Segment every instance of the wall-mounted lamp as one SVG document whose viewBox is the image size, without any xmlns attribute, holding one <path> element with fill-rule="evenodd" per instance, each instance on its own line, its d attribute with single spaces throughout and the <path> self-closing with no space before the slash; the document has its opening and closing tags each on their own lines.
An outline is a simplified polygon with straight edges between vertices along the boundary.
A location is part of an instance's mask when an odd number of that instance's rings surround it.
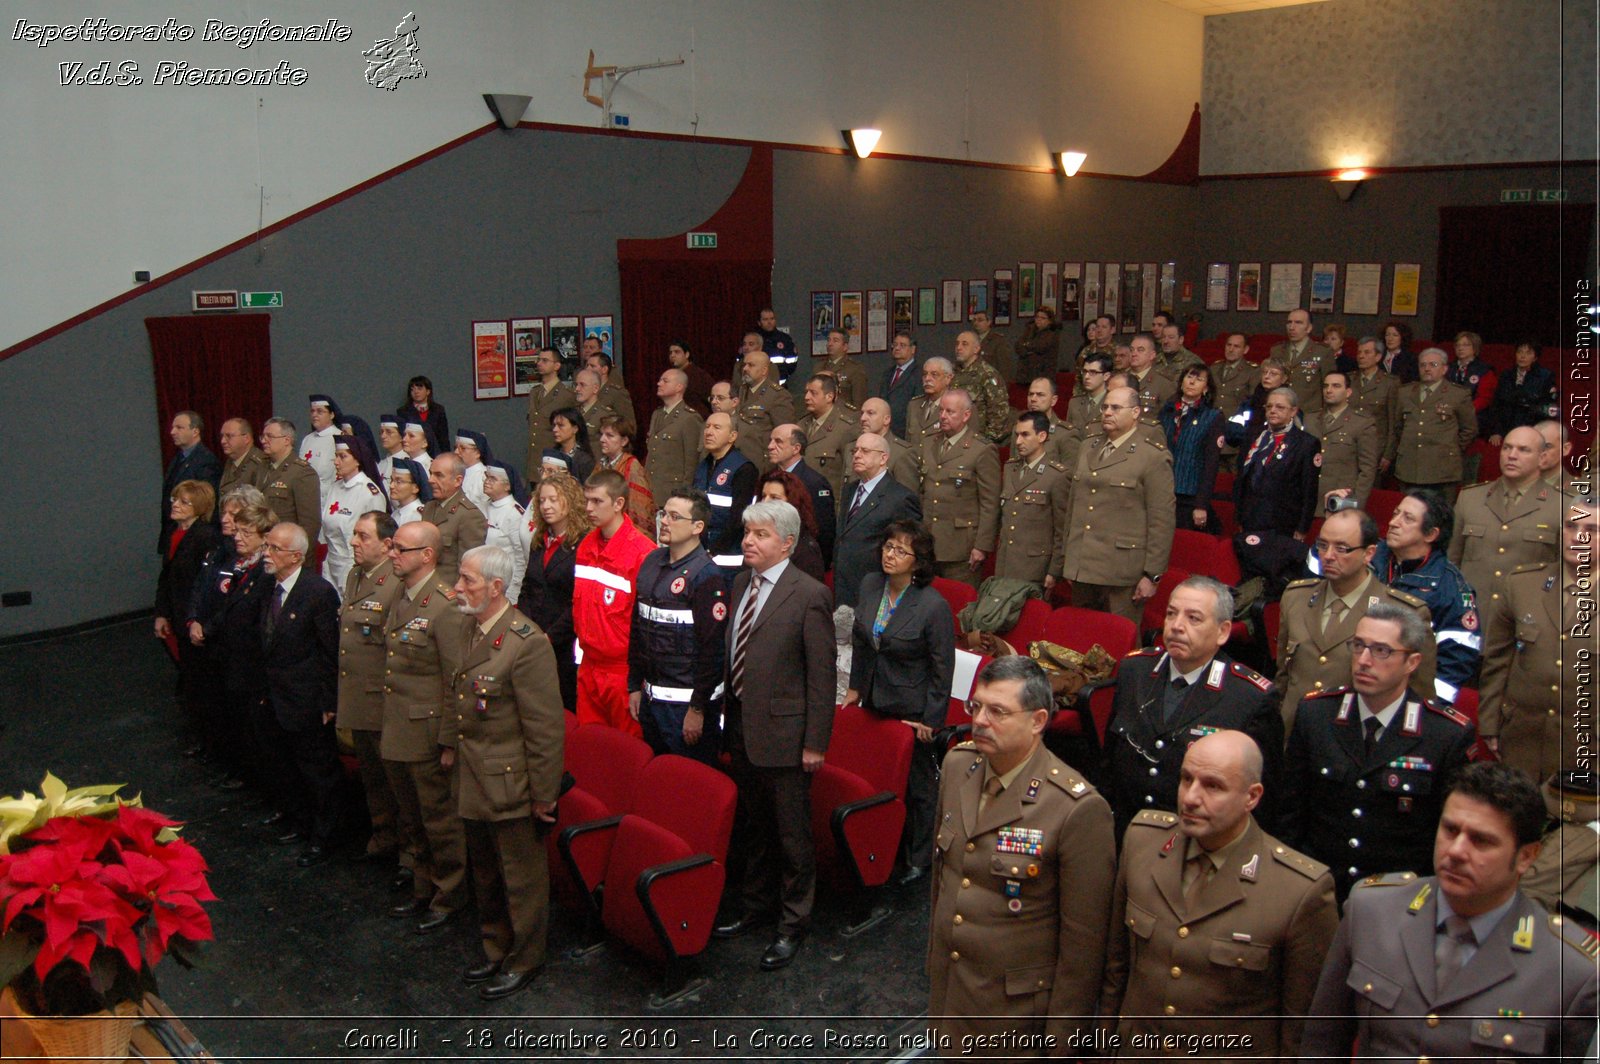
<svg viewBox="0 0 1600 1064">
<path fill-rule="evenodd" d="M 1369 174 L 1365 169 L 1347 169 L 1338 172 L 1332 179 L 1333 185 L 1340 202 L 1348 202 Z"/>
<path fill-rule="evenodd" d="M 531 102 L 531 96 L 507 94 L 491 94 L 485 93 L 483 98 L 491 113 L 503 129 L 512 130 L 518 126 Z"/>
<path fill-rule="evenodd" d="M 864 159 L 870 156 L 878 143 L 882 135 L 882 131 L 874 128 L 859 128 L 840 131 L 846 147 L 853 152 L 860 158 Z"/>
<path fill-rule="evenodd" d="M 1086 153 L 1075 151 L 1064 151 L 1058 154 L 1058 164 L 1063 174 L 1068 177 L 1072 177 L 1076 175 L 1086 160 Z"/>
</svg>

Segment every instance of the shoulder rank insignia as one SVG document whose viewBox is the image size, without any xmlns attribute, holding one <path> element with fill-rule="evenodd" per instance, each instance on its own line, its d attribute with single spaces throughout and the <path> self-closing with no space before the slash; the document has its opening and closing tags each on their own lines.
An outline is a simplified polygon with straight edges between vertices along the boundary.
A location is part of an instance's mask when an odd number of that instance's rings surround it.
<svg viewBox="0 0 1600 1064">
<path fill-rule="evenodd" d="M 1285 591 L 1301 588 L 1313 587 L 1320 581 L 1316 578 L 1306 578 L 1293 581 L 1286 586 Z"/>
<path fill-rule="evenodd" d="M 1165 652 L 1159 648 L 1153 647 L 1146 648 L 1142 647 L 1137 649 L 1130 651 L 1127 657 L 1140 657 L 1159 656 Z"/>
<path fill-rule="evenodd" d="M 1426 604 L 1424 600 L 1403 590 L 1398 589 L 1391 586 L 1388 590 L 1389 595 L 1405 604 L 1415 608 L 1424 607 Z"/>
<path fill-rule="evenodd" d="M 1600 956 L 1600 937 L 1584 928 L 1576 925 L 1568 925 L 1564 918 L 1558 915 L 1553 915 L 1548 918 L 1548 926 L 1557 937 L 1592 960 Z"/>
<path fill-rule="evenodd" d="M 510 626 L 509 631 L 522 638 L 526 638 L 531 637 L 534 631 L 533 625 L 529 622 L 523 621 Z"/>
<path fill-rule="evenodd" d="M 1145 809 L 1139 812 L 1133 819 L 1132 823 L 1144 826 L 1149 826 L 1161 828 L 1170 828 L 1179 821 L 1177 815 L 1167 811 Z"/>
<path fill-rule="evenodd" d="M 1428 709 L 1433 712 L 1450 720 L 1461 727 L 1471 727 L 1472 723 L 1466 716 L 1449 704 L 1435 699 L 1429 699 L 1426 703 Z"/>
<path fill-rule="evenodd" d="M 1530 915 L 1520 917 L 1512 937 L 1512 948 L 1522 952 L 1530 952 L 1533 948 L 1533 942 L 1535 918 Z"/>
<path fill-rule="evenodd" d="M 957 744 L 954 749 L 961 750 L 971 750 L 976 749 L 975 743 L 969 740 Z"/>
<path fill-rule="evenodd" d="M 1357 885 L 1361 887 L 1396 886 L 1404 885 L 1417 879 L 1415 873 L 1409 872 L 1402 873 L 1380 873 L 1369 876 L 1360 881 Z"/>
<path fill-rule="evenodd" d="M 1245 680 L 1264 692 L 1270 692 L 1273 686 L 1271 681 L 1261 674 L 1252 669 L 1234 661 L 1231 665 L 1231 671 L 1236 675 Z"/>
<path fill-rule="evenodd" d="M 1424 883 L 1408 905 L 1408 911 L 1413 915 L 1419 912 L 1425 905 L 1428 898 L 1432 892 L 1433 888 L 1432 883 Z"/>
</svg>

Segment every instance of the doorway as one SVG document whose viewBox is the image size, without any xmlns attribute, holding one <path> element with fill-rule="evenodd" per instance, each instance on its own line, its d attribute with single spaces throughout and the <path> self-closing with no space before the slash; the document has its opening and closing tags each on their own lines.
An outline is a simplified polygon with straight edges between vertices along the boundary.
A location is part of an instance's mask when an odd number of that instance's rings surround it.
<svg viewBox="0 0 1600 1064">
<path fill-rule="evenodd" d="M 1438 289 L 1433 337 L 1443 342 L 1463 330 L 1477 331 L 1486 343 L 1514 343 L 1530 338 L 1547 347 L 1560 347 L 1570 342 L 1571 294 L 1577 279 L 1584 277 L 1591 260 L 1595 204 L 1448 206 L 1440 209 L 1438 256 Z"/>
<path fill-rule="evenodd" d="M 200 415 L 204 426 L 203 441 L 208 448 L 217 451 L 217 433 L 223 420 L 237 416 L 249 421 L 256 435 L 272 412 L 272 381 L 270 347 L 270 314 L 227 315 L 223 316 L 183 316 L 146 318 L 145 322 L 151 345 L 163 470 L 176 453 L 166 430 L 177 411 L 192 410 Z"/>
</svg>

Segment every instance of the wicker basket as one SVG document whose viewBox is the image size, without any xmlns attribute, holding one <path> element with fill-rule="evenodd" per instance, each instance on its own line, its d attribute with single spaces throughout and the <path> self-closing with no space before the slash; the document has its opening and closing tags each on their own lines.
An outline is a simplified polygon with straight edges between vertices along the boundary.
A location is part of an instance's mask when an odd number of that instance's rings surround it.
<svg viewBox="0 0 1600 1064">
<path fill-rule="evenodd" d="M 59 1017 L 39 1017 L 23 1013 L 22 1020 L 47 1058 L 73 1061 L 126 1060 L 134 1031 L 141 1021 L 138 1003 L 122 1002 L 116 1009 L 85 1016 Z"/>
</svg>

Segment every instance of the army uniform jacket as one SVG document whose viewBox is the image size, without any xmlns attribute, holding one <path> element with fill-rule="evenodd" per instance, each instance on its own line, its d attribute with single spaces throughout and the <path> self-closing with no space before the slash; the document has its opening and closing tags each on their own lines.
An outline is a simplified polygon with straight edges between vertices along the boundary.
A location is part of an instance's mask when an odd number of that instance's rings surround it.
<svg viewBox="0 0 1600 1064">
<path fill-rule="evenodd" d="M 664 406 L 652 413 L 648 437 L 648 449 L 645 466 L 650 483 L 663 504 L 675 488 L 690 486 L 702 453 L 704 421 L 686 402 L 681 402 L 669 412 Z"/>
<path fill-rule="evenodd" d="M 1134 819 L 1123 842 L 1114 896 L 1101 1010 L 1108 1019 L 1123 1016 L 1117 1028 L 1123 1047 L 1136 1035 L 1203 1034 L 1243 1037 L 1235 1044 L 1220 1043 L 1210 1050 L 1228 1058 L 1258 1056 L 1293 1059 L 1328 948 L 1338 928 L 1339 916 L 1327 867 L 1281 844 L 1252 820 L 1190 906 L 1181 886 L 1188 845 L 1173 812 L 1145 811 Z"/>
<path fill-rule="evenodd" d="M 956 368 L 950 388 L 966 390 L 972 400 L 973 412 L 969 427 L 997 444 L 1003 444 L 1010 436 L 1014 412 L 1009 404 L 1009 394 L 1001 376 L 993 365 L 980 357 L 968 366 Z"/>
<path fill-rule="evenodd" d="M 890 453 L 889 473 L 892 478 L 913 493 L 919 493 L 921 485 L 921 472 L 920 451 L 915 449 L 906 441 L 891 435 L 886 437 Z"/>
<path fill-rule="evenodd" d="M 393 571 L 391 563 L 386 559 L 369 573 L 358 566 L 352 568 L 346 578 L 339 615 L 340 629 L 337 728 L 378 732 L 383 726 L 384 631 L 395 597 L 402 592 L 403 584 Z"/>
<path fill-rule="evenodd" d="M 1046 576 L 1061 572 L 1069 501 L 1069 482 L 1065 466 L 1041 455 L 1032 465 L 1025 465 L 1019 455 L 1005 464 L 1000 495 L 1000 511 L 995 576 L 1042 584 Z"/>
<path fill-rule="evenodd" d="M 1291 356 L 1289 343 L 1285 341 L 1273 345 L 1268 356 L 1281 362 L 1288 370 L 1288 386 L 1295 390 L 1302 411 L 1314 412 L 1322 410 L 1322 392 L 1323 374 L 1336 369 L 1336 355 L 1326 345 L 1308 338 L 1304 341 L 1298 358 Z"/>
<path fill-rule="evenodd" d="M 1547 780 L 1555 771 L 1580 768 L 1576 755 L 1584 741 L 1579 730 L 1587 719 L 1592 738 L 1592 688 L 1579 678 L 1581 637 L 1568 638 L 1580 626 L 1580 602 L 1561 563 L 1550 563 L 1517 570 L 1500 584 L 1501 594 L 1485 604 L 1485 641 L 1481 675 L 1479 729 L 1483 736 L 1500 740 L 1499 758 L 1528 772 L 1537 783 Z M 1594 647 L 1593 628 L 1585 625 L 1589 649 Z"/>
<path fill-rule="evenodd" d="M 560 381 L 549 387 L 540 381 L 533 384 L 528 396 L 528 445 L 525 467 L 529 480 L 536 480 L 541 461 L 541 452 L 556 445 L 549 418 L 558 410 L 578 405 L 576 394 L 570 385 Z"/>
<path fill-rule="evenodd" d="M 1069 521 L 1063 575 L 1070 580 L 1099 585 L 1133 587 L 1144 575 L 1156 579 L 1166 571 L 1175 527 L 1175 498 L 1171 455 L 1164 447 L 1151 444 L 1137 430 L 1107 456 L 1101 437 L 1089 436 L 1081 447 L 1071 493 Z"/>
<path fill-rule="evenodd" d="M 1252 395 L 1260 382 L 1260 367 L 1244 358 L 1234 362 L 1220 361 L 1210 367 L 1213 390 L 1213 405 L 1223 413 L 1224 417 L 1232 417 Z M 1237 448 L 1231 445 L 1223 449 L 1225 453 L 1233 453 Z"/>
<path fill-rule="evenodd" d="M 1393 871 L 1431 872 L 1435 833 L 1449 777 L 1464 764 L 1475 737 L 1471 722 L 1446 704 L 1408 692 L 1369 758 L 1366 754 L 1358 697 L 1352 689 L 1342 688 L 1305 698 L 1298 707 L 1286 754 L 1284 840 L 1332 867 L 1341 899 L 1362 876 Z"/>
<path fill-rule="evenodd" d="M 967 559 L 974 548 L 993 552 L 997 533 L 1001 471 L 997 452 L 991 444 L 977 434 L 971 421 L 960 439 L 945 450 L 946 437 L 940 433 L 928 437 L 924 446 L 921 496 L 924 520 L 934 539 L 936 560 L 944 563 Z"/>
<path fill-rule="evenodd" d="M 597 424 L 599 417 L 608 414 L 623 416 L 632 421 L 636 420 L 635 408 L 631 395 L 625 387 L 617 382 L 616 374 L 612 374 L 610 378 L 603 384 L 596 398 L 596 406 L 606 408 L 595 416 Z M 590 438 L 593 445 L 598 447 L 598 432 Z"/>
<path fill-rule="evenodd" d="M 844 405 L 836 405 L 822 421 L 809 414 L 798 423 L 807 440 L 803 453 L 805 462 L 824 477 L 832 489 L 835 500 L 839 498 L 840 490 L 851 469 L 852 446 L 860 431 L 859 421 Z"/>
<path fill-rule="evenodd" d="M 1358 1061 L 1437 1060 L 1468 1058 L 1574 1060 L 1582 1058 L 1595 1031 L 1596 997 L 1595 939 L 1559 916 L 1549 916 L 1520 892 L 1484 942 L 1441 991 L 1436 987 L 1435 942 L 1439 920 L 1436 880 L 1403 873 L 1372 877 L 1352 891 L 1315 995 L 1301 1045 L 1302 1059 L 1350 1060 L 1353 1042 L 1360 1040 Z"/>
<path fill-rule="evenodd" d="M 987 759 L 970 743 L 963 743 L 944 757 L 934 858 L 928 964 L 930 1020 L 955 1040 L 968 1033 L 1010 1031 L 1067 1035 L 1094 1014 L 1100 984 L 1115 871 L 1111 813 L 1095 788 L 1039 744 L 1008 787 L 979 810 Z"/>
<path fill-rule="evenodd" d="M 1306 431 L 1320 440 L 1320 476 L 1318 490 L 1318 500 L 1325 498 L 1329 492 L 1348 487 L 1360 506 L 1364 506 L 1376 479 L 1378 461 L 1383 451 L 1384 441 L 1372 416 L 1350 405 L 1340 415 L 1329 415 L 1324 411 L 1308 414 L 1304 420 Z"/>
<path fill-rule="evenodd" d="M 825 360 L 814 367 L 814 372 L 827 372 L 833 376 L 837 386 L 838 406 L 842 408 L 846 403 L 858 411 L 869 395 L 869 385 L 866 367 L 860 358 L 847 355 L 836 360 Z"/>
<path fill-rule="evenodd" d="M 1280 689 L 1286 733 L 1293 727 L 1295 713 L 1302 698 L 1348 686 L 1352 675 L 1349 642 L 1358 623 L 1373 604 L 1384 602 L 1413 610 L 1430 623 L 1428 640 L 1411 684 L 1420 691 L 1434 691 L 1437 652 L 1432 633 L 1430 614 L 1425 603 L 1414 595 L 1389 587 L 1373 576 L 1357 604 L 1323 629 L 1323 618 L 1332 590 L 1327 579 L 1310 578 L 1289 583 L 1280 602 L 1281 615 L 1275 684 Z"/>
<path fill-rule="evenodd" d="M 380 754 L 385 760 L 415 763 L 438 757 L 441 731 L 448 714 L 454 726 L 458 700 L 451 697 L 451 684 L 459 665 L 473 618 L 465 618 L 455 608 L 453 591 L 436 570 L 423 584 L 414 600 L 403 590 L 393 601 L 384 635 L 387 661 L 383 686 L 383 722 Z"/>
<path fill-rule="evenodd" d="M 1129 371 L 1130 381 L 1139 396 L 1139 401 L 1142 411 L 1141 420 L 1151 424 L 1158 423 L 1159 412 L 1178 392 L 1178 384 L 1158 365 L 1153 365 L 1142 379 L 1135 380 L 1132 371 Z"/>
<path fill-rule="evenodd" d="M 1358 370 L 1350 375 L 1352 393 L 1349 404 L 1352 408 L 1368 414 L 1373 418 L 1378 430 L 1380 459 L 1390 457 L 1388 445 L 1393 436 L 1400 379 L 1380 369 L 1376 370 L 1369 381 Z"/>
<path fill-rule="evenodd" d="M 1600 869 L 1600 831 L 1594 823 L 1574 823 L 1560 822 L 1543 837 L 1540 853 L 1519 882 L 1524 894 L 1551 914 L 1558 914 L 1563 907 L 1583 913 L 1592 921 L 1600 918 L 1600 889 L 1597 885 L 1597 873 Z"/>
<path fill-rule="evenodd" d="M 905 441 L 915 454 L 921 456 L 925 439 L 938 435 L 940 431 L 938 419 L 939 408 L 937 399 L 930 398 L 925 395 L 920 395 L 908 402 Z"/>
<path fill-rule="evenodd" d="M 991 366 L 1002 375 L 1002 382 L 1015 378 L 1016 358 L 1014 350 L 1009 340 L 997 330 L 992 329 L 979 340 L 980 359 Z"/>
<path fill-rule="evenodd" d="M 1069 476 L 1077 469 L 1077 457 L 1089 429 L 1100 426 L 1100 402 L 1104 398 L 1082 393 L 1073 396 L 1068 402 L 1067 415 L 1064 419 L 1052 422 L 1050 441 L 1053 455 L 1067 468 Z"/>
<path fill-rule="evenodd" d="M 232 488 L 243 484 L 263 489 L 271 472 L 271 465 L 263 452 L 257 447 L 251 446 L 244 457 L 237 462 L 223 457 L 220 480 L 217 489 L 217 497 L 219 501 Z"/>
<path fill-rule="evenodd" d="M 441 539 L 438 567 L 439 578 L 452 586 L 459 574 L 460 557 L 468 550 L 485 544 L 487 532 L 487 522 L 483 512 L 459 491 L 444 499 L 435 499 L 423 505 L 422 518 L 438 527 Z"/>
<path fill-rule="evenodd" d="M 1490 483 L 1466 487 L 1455 502 L 1455 526 L 1447 553 L 1486 609 L 1499 592 L 1497 583 L 1516 569 L 1560 560 L 1564 505 L 1561 493 L 1535 478 L 1514 506 L 1509 504 L 1505 479 L 1498 479 Z"/>
<path fill-rule="evenodd" d="M 546 635 L 512 606 L 471 646 L 476 621 L 467 617 L 461 627 L 462 657 L 451 678 L 455 709 L 440 731 L 440 744 L 456 748 L 455 781 L 460 814 L 465 820 L 494 821 L 533 817 L 533 803 L 557 800 L 562 772 L 565 727 L 554 655 Z"/>
<path fill-rule="evenodd" d="M 1477 420 L 1470 393 L 1465 388 L 1442 380 L 1425 403 L 1421 398 L 1422 382 L 1415 382 L 1401 387 L 1397 394 L 1395 420 L 1385 457 L 1391 460 L 1396 478 L 1407 484 L 1458 483 L 1462 478 L 1462 453 L 1477 435 Z"/>
<path fill-rule="evenodd" d="M 793 395 L 770 375 L 761 384 L 754 386 L 747 385 L 742 389 L 736 413 L 740 450 L 759 467 L 764 467 L 766 446 L 772 431 L 776 426 L 796 421 Z"/>
<path fill-rule="evenodd" d="M 306 531 L 309 543 L 314 545 L 318 542 L 321 529 L 321 484 L 316 473 L 304 459 L 294 455 L 287 456 L 281 465 L 269 467 L 259 486 L 269 507 L 279 520 L 296 524 Z"/>
<path fill-rule="evenodd" d="M 1175 811 L 1181 766 L 1188 746 L 1217 730 L 1240 730 L 1255 740 L 1264 757 L 1262 781 L 1267 794 L 1258 810 L 1264 823 L 1273 824 L 1282 765 L 1283 727 L 1277 708 L 1276 690 L 1267 678 L 1219 652 L 1193 684 L 1184 690 L 1169 719 L 1164 713 L 1165 694 L 1169 684 L 1169 658 L 1165 652 L 1153 648 L 1133 651 L 1118 668 L 1112 718 L 1106 732 L 1107 793 L 1116 816 L 1119 839 L 1136 814 L 1147 809 Z"/>
</svg>

